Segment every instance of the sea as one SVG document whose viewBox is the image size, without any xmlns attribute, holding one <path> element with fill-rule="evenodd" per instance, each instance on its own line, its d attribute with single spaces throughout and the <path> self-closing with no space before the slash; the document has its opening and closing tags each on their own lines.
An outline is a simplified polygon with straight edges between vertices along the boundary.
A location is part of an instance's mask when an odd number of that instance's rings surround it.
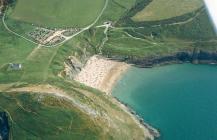
<svg viewBox="0 0 217 140">
<path fill-rule="evenodd" d="M 123 102 L 127 104 L 141 116 L 144 120 L 144 121 L 160 131 L 161 136 L 156 140 L 217 140 L 217 66 L 213 65 L 204 65 L 182 64 L 176 64 L 174 65 L 162 66 L 151 68 L 139 68 L 133 67 L 128 70 L 117 83 L 112 92 L 114 97 L 116 97 Z"/>
</svg>

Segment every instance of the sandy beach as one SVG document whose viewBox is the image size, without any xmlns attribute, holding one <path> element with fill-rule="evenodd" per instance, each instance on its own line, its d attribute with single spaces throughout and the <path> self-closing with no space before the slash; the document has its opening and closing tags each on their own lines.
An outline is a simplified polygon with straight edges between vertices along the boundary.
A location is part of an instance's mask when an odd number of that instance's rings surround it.
<svg viewBox="0 0 217 140">
<path fill-rule="evenodd" d="M 113 86 L 115 85 L 117 81 L 125 71 L 131 66 L 123 62 L 119 62 L 107 59 L 97 55 L 94 56 L 93 56 L 89 59 L 84 67 L 79 74 L 75 76 L 75 80 L 86 85 L 100 90 L 108 94 L 111 94 Z"/>
</svg>

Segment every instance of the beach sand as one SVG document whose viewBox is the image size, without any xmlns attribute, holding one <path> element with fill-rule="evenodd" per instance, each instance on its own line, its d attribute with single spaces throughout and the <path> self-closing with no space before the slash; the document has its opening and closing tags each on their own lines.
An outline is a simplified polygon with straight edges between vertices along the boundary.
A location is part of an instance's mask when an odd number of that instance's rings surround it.
<svg viewBox="0 0 217 140">
<path fill-rule="evenodd" d="M 93 56 L 89 59 L 84 67 L 79 74 L 75 76 L 75 80 L 88 86 L 95 88 L 104 92 L 108 94 L 111 94 L 113 86 L 115 85 L 117 81 L 125 71 L 131 66 L 123 62 L 119 62 L 107 59 L 97 55 L 96 55 L 94 56 Z"/>
</svg>

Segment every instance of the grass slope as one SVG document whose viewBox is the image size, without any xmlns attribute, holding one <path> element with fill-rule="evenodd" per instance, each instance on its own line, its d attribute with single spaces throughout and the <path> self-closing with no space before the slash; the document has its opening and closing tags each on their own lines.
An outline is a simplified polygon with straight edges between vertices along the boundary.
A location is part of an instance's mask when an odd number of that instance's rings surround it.
<svg viewBox="0 0 217 140">
<path fill-rule="evenodd" d="M 182 42 L 181 40 L 175 40 L 172 42 L 163 42 L 151 39 L 145 38 L 137 38 L 130 35 L 126 31 L 122 30 L 114 30 L 110 32 L 109 36 L 110 36 L 109 40 L 105 45 L 103 49 L 103 53 L 105 56 L 121 58 L 123 59 L 126 58 L 126 59 L 155 57 L 165 56 L 171 53 L 175 53 L 183 50 L 187 48 L 188 49 L 192 49 L 191 44 Z"/>
<path fill-rule="evenodd" d="M 192 52 L 192 50 L 197 49 L 209 51 L 216 51 L 217 47 L 216 33 L 215 32 L 211 21 L 205 9 L 199 6 L 201 1 L 189 1 L 193 7 L 197 5 L 199 9 L 193 11 L 180 16 L 175 15 L 177 16 L 167 19 L 166 20 L 164 15 L 168 13 L 175 14 L 171 10 L 173 7 L 165 9 L 165 4 L 162 4 L 160 0 L 152 1 L 149 0 L 145 1 L 139 1 L 135 6 L 125 13 L 125 14 L 116 24 L 117 28 L 111 29 L 108 34 L 109 39 L 108 40 L 103 48 L 103 54 L 106 56 L 119 58 L 124 59 L 139 59 L 141 60 L 149 58 L 164 57 L 173 55 L 179 52 L 187 51 Z M 144 21 L 138 22 L 132 20 L 132 17 L 141 10 L 142 7 L 151 7 L 154 1 L 157 7 L 150 9 L 150 11 L 154 12 L 161 9 L 162 11 L 157 15 L 164 20 L 150 21 Z M 173 2 L 182 2 L 178 0 L 174 0 Z M 183 3 L 186 1 L 182 1 Z"/>
<path fill-rule="evenodd" d="M 168 56 L 173 55 L 179 52 L 187 51 L 192 52 L 196 48 L 206 51 L 216 52 L 217 48 L 217 44 L 216 35 L 206 12 L 200 13 L 202 14 L 190 22 L 184 24 L 178 25 L 167 26 L 167 25 L 156 26 L 152 26 L 152 23 L 144 23 L 143 28 L 136 28 L 136 22 L 134 27 L 130 28 L 114 29 L 110 31 L 108 35 L 109 39 L 105 44 L 103 48 L 103 53 L 105 56 L 130 59 L 135 59 L 156 58 Z M 158 24 L 162 24 L 159 21 Z"/>
<path fill-rule="evenodd" d="M 183 15 L 189 13 L 190 13 L 198 9 L 203 5 L 203 1 L 201 0 L 153 0 L 149 5 L 142 10 L 137 13 L 132 18 L 133 20 L 137 22 L 146 21 L 157 21 L 171 18 Z"/>
<path fill-rule="evenodd" d="M 10 71 L 7 71 L 8 65 L 10 63 L 24 63 L 27 56 L 31 53 L 34 48 L 34 47 L 31 43 L 27 42 L 22 39 L 16 37 L 6 31 L 3 26 L 1 22 L 0 23 L 0 31 L 1 29 L 0 36 L 0 58 L 0 83 L 6 83 L 18 81 L 23 73 L 23 71 L 18 71 L 14 72 Z"/>
<path fill-rule="evenodd" d="M 106 1 L 102 0 L 96 0 L 92 1 L 82 0 L 32 0 L 17 0 L 14 11 L 13 12 L 10 16 L 11 18 L 22 21 L 40 25 L 51 27 L 82 27 L 86 26 L 90 24 L 94 21 L 101 11 Z"/>
<path fill-rule="evenodd" d="M 106 21 L 111 21 L 115 22 L 121 18 L 125 13 L 126 12 L 130 10 L 135 4 L 137 0 L 109 0 L 108 3 L 108 5 L 102 16 L 99 21 L 99 24 L 101 24 Z"/>
<path fill-rule="evenodd" d="M 73 139 L 80 140 L 91 140 L 96 139 L 94 140 L 100 139 L 100 133 L 99 125 L 97 128 L 92 120 L 88 119 L 88 116 L 82 113 L 68 102 L 67 102 L 62 99 L 56 99 L 52 97 L 27 93 L 0 93 L 0 111 L 5 111 L 8 113 L 10 121 L 11 129 L 10 131 L 11 135 L 10 139 L 22 140 L 24 139 L 33 140 L 37 139 L 50 140 L 56 139 L 61 140 L 69 140 Z"/>
</svg>

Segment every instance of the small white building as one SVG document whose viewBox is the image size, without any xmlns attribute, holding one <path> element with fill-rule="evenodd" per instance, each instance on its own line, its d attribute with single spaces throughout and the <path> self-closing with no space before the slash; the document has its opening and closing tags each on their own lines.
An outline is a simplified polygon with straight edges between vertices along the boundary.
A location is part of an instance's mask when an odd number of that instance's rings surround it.
<svg viewBox="0 0 217 140">
<path fill-rule="evenodd" d="M 21 70 L 22 68 L 22 64 L 10 63 L 9 66 L 10 69 L 13 70 Z"/>
</svg>

